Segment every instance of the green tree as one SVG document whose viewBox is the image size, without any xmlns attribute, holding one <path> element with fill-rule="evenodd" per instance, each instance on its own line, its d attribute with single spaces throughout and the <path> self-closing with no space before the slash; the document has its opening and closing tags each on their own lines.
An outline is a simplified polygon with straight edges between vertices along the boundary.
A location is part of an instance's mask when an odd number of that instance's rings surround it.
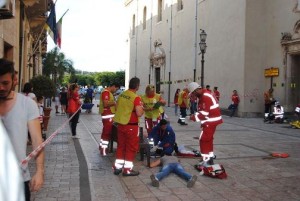
<svg viewBox="0 0 300 201">
<path fill-rule="evenodd" d="M 50 77 L 51 74 L 52 76 L 52 80 L 53 80 L 55 84 L 60 83 L 62 83 L 65 73 L 74 74 L 75 74 L 75 70 L 73 66 L 73 62 L 65 57 L 64 53 L 58 51 L 60 50 L 56 47 L 55 48 L 50 51 L 51 52 L 46 53 L 43 59 L 43 75 Z"/>
<path fill-rule="evenodd" d="M 95 78 L 97 85 L 102 85 L 103 87 L 108 86 L 113 83 L 117 83 L 121 86 L 124 86 L 125 84 L 125 71 L 119 71 L 117 72 L 105 72 L 97 73 L 95 74 Z"/>
</svg>

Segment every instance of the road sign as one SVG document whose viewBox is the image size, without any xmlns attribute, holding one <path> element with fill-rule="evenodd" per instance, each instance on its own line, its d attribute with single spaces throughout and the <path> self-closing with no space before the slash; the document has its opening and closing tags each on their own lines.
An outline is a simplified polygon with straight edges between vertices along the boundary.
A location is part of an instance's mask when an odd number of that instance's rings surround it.
<svg viewBox="0 0 300 201">
<path fill-rule="evenodd" d="M 265 69 L 265 74 L 264 72 L 265 77 L 272 77 L 279 76 L 279 68 L 275 68 L 271 67 L 272 68 Z"/>
</svg>

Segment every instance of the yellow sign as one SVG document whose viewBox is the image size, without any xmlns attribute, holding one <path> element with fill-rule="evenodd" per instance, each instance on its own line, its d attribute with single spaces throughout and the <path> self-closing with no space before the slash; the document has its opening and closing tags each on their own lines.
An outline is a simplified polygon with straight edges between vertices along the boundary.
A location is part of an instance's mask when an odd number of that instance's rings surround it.
<svg viewBox="0 0 300 201">
<path fill-rule="evenodd" d="M 273 68 L 265 69 L 265 74 L 264 72 L 265 77 L 272 77 L 279 76 L 279 68 L 275 68 L 271 67 Z"/>
</svg>

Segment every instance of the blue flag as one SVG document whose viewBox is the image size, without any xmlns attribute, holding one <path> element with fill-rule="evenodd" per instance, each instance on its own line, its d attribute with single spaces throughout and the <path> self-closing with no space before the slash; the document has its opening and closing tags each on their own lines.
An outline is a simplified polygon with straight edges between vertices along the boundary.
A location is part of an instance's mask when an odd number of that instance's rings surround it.
<svg viewBox="0 0 300 201">
<path fill-rule="evenodd" d="M 56 18 L 55 5 L 54 3 L 51 7 L 50 15 L 49 15 L 47 20 L 46 23 L 48 30 L 49 35 L 51 36 L 55 44 L 57 44 L 58 32 L 57 33 Z"/>
</svg>

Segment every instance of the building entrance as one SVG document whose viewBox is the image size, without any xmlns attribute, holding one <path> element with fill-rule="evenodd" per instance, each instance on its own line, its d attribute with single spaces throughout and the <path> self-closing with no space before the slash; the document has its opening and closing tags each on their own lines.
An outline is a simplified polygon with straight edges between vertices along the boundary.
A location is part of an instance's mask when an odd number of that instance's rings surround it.
<svg viewBox="0 0 300 201">
<path fill-rule="evenodd" d="M 290 69 L 289 79 L 287 85 L 288 83 L 289 97 L 289 107 L 291 108 L 295 108 L 296 105 L 300 103 L 300 54 L 296 54 L 298 55 L 292 55 L 290 56 L 291 60 Z"/>
<path fill-rule="evenodd" d="M 155 68 L 155 83 L 156 93 L 160 93 L 160 89 L 161 91 L 160 86 L 160 81 L 161 75 L 160 68 Z"/>
</svg>

